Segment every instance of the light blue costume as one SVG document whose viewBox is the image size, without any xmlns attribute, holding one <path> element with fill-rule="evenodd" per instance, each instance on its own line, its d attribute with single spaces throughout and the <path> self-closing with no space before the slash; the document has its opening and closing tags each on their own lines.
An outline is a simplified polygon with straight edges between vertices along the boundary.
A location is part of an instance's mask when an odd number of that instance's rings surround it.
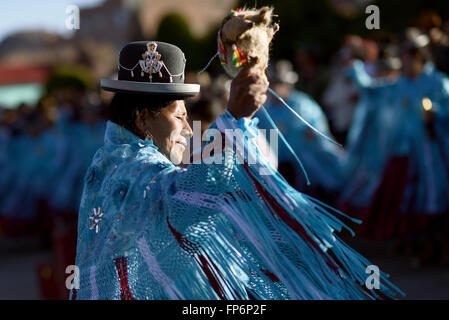
<svg viewBox="0 0 449 320">
<path fill-rule="evenodd" d="M 0 180 L 0 191 L 3 195 L 0 199 L 0 220 L 4 220 L 7 229 L 9 222 L 20 223 L 35 223 L 38 214 L 40 200 L 46 200 L 52 209 L 61 213 L 68 212 L 77 212 L 82 191 L 84 175 L 96 150 L 101 146 L 105 123 L 101 120 L 91 126 L 80 122 L 70 122 L 60 121 L 57 126 L 48 129 L 34 137 L 25 133 L 10 136 L 5 130 L 0 137 L 3 151 L 0 161 L 0 166 L 2 173 Z"/>
<path fill-rule="evenodd" d="M 35 219 L 37 207 L 37 196 L 31 182 L 34 178 L 33 173 L 37 163 L 35 160 L 35 153 L 38 152 L 38 148 L 35 144 L 35 139 L 26 134 L 21 134 L 10 138 L 8 146 L 8 158 L 6 166 L 5 175 L 7 178 L 3 185 L 4 191 L 2 195 L 1 206 L 1 212 L 2 218 L 20 221 L 29 222 Z"/>
<path fill-rule="evenodd" d="M 101 139 L 98 138 L 104 134 L 104 122 L 99 121 L 91 126 L 82 122 L 69 121 L 65 122 L 63 121 L 59 126 L 62 136 L 64 147 L 60 152 L 63 152 L 61 161 L 57 167 L 59 176 L 56 188 L 50 198 L 50 205 L 56 210 L 68 212 L 77 212 L 82 191 L 84 175 L 96 150 L 101 146 Z"/>
<path fill-rule="evenodd" d="M 435 70 L 432 64 L 426 64 L 422 73 L 414 81 L 404 76 L 392 83 L 370 78 L 364 71 L 361 62 L 355 62 L 351 73 L 362 91 L 362 99 L 356 111 L 355 119 L 348 138 L 348 154 L 349 158 L 347 172 L 350 181 L 343 195 L 344 200 L 350 200 L 354 206 L 362 207 L 369 205 L 371 198 L 382 178 L 382 172 L 390 159 L 403 156 L 408 158 L 408 183 L 402 200 L 401 211 L 430 214 L 443 213 L 449 211 L 449 168 L 448 164 L 449 124 L 449 81 L 447 76 Z M 431 126 L 435 133 L 435 138 L 430 137 L 423 120 L 423 99 L 430 99 L 435 116 L 434 122 Z"/>
<path fill-rule="evenodd" d="M 316 186 L 321 188 L 326 191 L 333 192 L 337 191 L 340 187 L 342 183 L 341 168 L 343 157 L 343 150 L 326 140 L 312 132 L 310 128 L 296 117 L 284 106 L 273 97 L 264 107 L 280 131 L 284 136 L 302 163 L 308 175 L 312 187 Z M 320 106 L 307 94 L 296 90 L 292 90 L 285 102 L 296 111 L 303 118 L 314 127 L 327 136 L 331 135 L 326 117 Z M 295 185 L 299 190 L 304 190 L 306 179 L 298 163 L 292 154 L 281 140 L 278 141 L 278 163 L 288 162 L 294 166 L 296 174 Z M 257 115 L 260 121 L 259 128 L 267 130 L 267 138 L 269 135 L 269 131 L 272 127 L 262 112 L 258 110 Z"/>
<path fill-rule="evenodd" d="M 2 173 L 0 176 L 0 193 L 5 194 L 7 188 L 10 182 L 10 178 L 12 174 L 11 166 L 9 164 L 9 157 L 10 143 L 12 139 L 10 130 L 8 128 L 0 127 L 0 169 Z M 4 200 L 0 200 L 0 215 L 1 213 L 1 204 Z"/>
<path fill-rule="evenodd" d="M 211 129 L 217 129 L 214 142 L 205 147 L 203 154 L 217 141 L 228 143 L 209 151 L 199 164 L 192 163 L 185 170 L 177 167 L 161 154 L 151 140 L 142 140 L 129 131 L 112 122 L 108 122 L 103 147 L 98 150 L 86 175 L 84 191 L 80 205 L 76 264 L 79 268 L 79 286 L 71 290 L 71 299 L 361 299 L 394 296 L 397 290 L 381 275 L 380 290 L 365 288 L 366 267 L 371 264 L 341 241 L 334 232 L 345 226 L 331 214 L 328 206 L 295 190 L 261 157 L 253 143 L 257 133 L 254 120 L 243 118 L 237 121 L 227 112 L 212 124 Z M 228 129 L 242 129 L 249 141 L 244 147 L 237 138 L 232 145 Z"/>
<path fill-rule="evenodd" d="M 391 148 L 390 135 L 393 124 L 393 109 L 390 108 L 389 99 L 394 93 L 391 86 L 376 86 L 376 89 L 373 88 L 374 79 L 365 71 L 362 61 L 355 61 L 353 67 L 347 71 L 360 89 L 360 100 L 356 107 L 350 129 L 347 138 L 345 146 L 346 151 L 343 168 L 343 173 L 346 182 L 342 190 L 340 201 L 346 204 L 350 203 L 352 207 L 359 208 L 366 208 L 370 206 L 372 198 L 381 181 L 384 168 L 388 159 L 388 152 Z"/>
</svg>

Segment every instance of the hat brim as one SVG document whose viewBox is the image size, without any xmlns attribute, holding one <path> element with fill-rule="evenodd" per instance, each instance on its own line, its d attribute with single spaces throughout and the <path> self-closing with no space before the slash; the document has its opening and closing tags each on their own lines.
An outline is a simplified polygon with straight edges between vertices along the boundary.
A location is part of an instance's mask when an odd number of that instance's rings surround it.
<svg viewBox="0 0 449 320">
<path fill-rule="evenodd" d="M 180 96 L 184 96 L 188 97 L 197 95 L 200 91 L 200 84 L 169 83 L 152 83 L 132 81 L 119 80 L 109 79 L 101 79 L 100 85 L 103 90 L 115 92 L 132 93 L 158 95 Z"/>
</svg>

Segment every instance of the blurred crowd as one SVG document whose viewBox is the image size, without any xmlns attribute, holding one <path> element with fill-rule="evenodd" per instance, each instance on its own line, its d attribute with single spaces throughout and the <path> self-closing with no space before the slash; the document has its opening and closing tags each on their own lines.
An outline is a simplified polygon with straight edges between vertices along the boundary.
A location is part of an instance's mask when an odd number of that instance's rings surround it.
<svg viewBox="0 0 449 320">
<path fill-rule="evenodd" d="M 85 168 L 90 164 L 94 152 L 101 146 L 103 140 L 104 116 L 101 104 L 93 104 L 83 92 L 69 89 L 60 92 L 56 95 L 42 98 L 35 107 L 24 104 L 15 109 L 4 109 L 1 113 L 1 165 L 2 169 L 1 184 L 2 197 L 0 203 L 1 213 L 1 233 L 7 235 L 19 233 L 34 223 L 38 217 L 41 209 L 49 210 L 58 214 L 77 212 Z"/>
<path fill-rule="evenodd" d="M 449 79 L 449 22 L 441 21 L 435 26 L 407 29 L 404 33 L 387 37 L 381 41 L 368 40 L 355 35 L 348 35 L 338 51 L 330 60 L 322 62 L 311 50 L 300 48 L 292 60 L 273 61 L 267 71 L 271 87 L 280 97 L 268 93 L 268 101 L 257 114 L 260 129 L 273 129 L 273 122 L 292 149 L 280 140 L 275 165 L 291 185 L 363 221 L 361 225 L 351 225 L 360 236 L 378 240 L 392 240 L 394 253 L 407 255 L 415 265 L 449 264 Z M 21 105 L 15 109 L 0 108 L 0 190 L 0 236 L 37 235 L 44 246 L 51 246 L 60 256 L 54 270 L 73 263 L 76 238 L 76 219 L 85 172 L 96 150 L 102 145 L 107 112 L 107 101 L 100 98 L 99 91 L 65 87 L 44 96 L 36 106 Z M 200 120 L 202 132 L 225 110 L 230 86 L 230 79 L 223 74 L 212 76 L 206 72 L 199 75 L 193 73 L 187 74 L 186 81 L 201 83 L 201 95 L 187 101 L 190 121 Z M 295 116 L 283 103 L 282 99 L 306 121 Z M 46 298 L 59 295 L 46 292 Z M 331 139 L 326 138 L 315 132 L 314 128 Z"/>
<path fill-rule="evenodd" d="M 299 49 L 293 61 L 281 60 L 272 62 L 267 71 L 271 87 L 277 96 L 270 93 L 264 108 L 257 113 L 259 129 L 273 130 L 275 124 L 280 135 L 276 153 L 276 165 L 287 181 L 296 188 L 338 208 L 352 216 L 363 221 L 361 225 L 351 225 L 359 236 L 379 241 L 392 241 L 391 252 L 409 257 L 412 266 L 449 265 L 449 54 L 449 23 L 440 21 L 439 27 L 412 27 L 397 35 L 390 35 L 381 41 L 375 41 L 348 34 L 340 48 L 326 65 L 308 49 Z M 203 84 L 201 97 L 190 105 L 192 119 L 206 121 L 204 128 L 224 110 L 226 96 L 223 78 L 212 80 L 204 74 L 196 80 Z M 291 112 L 284 102 L 296 111 Z M 287 141 L 292 150 L 282 140 Z"/>
<path fill-rule="evenodd" d="M 0 177 L 0 237 L 7 238 L 31 237 L 38 240 L 42 248 L 52 249 L 55 254 L 54 261 L 43 261 L 37 270 L 41 284 L 43 298 L 64 298 L 64 289 L 65 267 L 74 263 L 76 243 L 77 215 L 84 179 L 85 171 L 89 165 L 96 150 L 102 145 L 105 125 L 104 108 L 96 94 L 73 88 L 63 88 L 41 99 L 36 106 L 21 104 L 17 109 L 2 109 L 0 123 L 0 165 L 2 173 Z"/>
</svg>

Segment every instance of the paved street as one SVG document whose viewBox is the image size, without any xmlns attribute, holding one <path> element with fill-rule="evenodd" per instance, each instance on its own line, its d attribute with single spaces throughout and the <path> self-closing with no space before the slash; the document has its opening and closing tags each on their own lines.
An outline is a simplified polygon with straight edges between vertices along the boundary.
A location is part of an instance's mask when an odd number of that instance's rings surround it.
<svg viewBox="0 0 449 320">
<path fill-rule="evenodd" d="M 31 239 L 23 239 L 11 241 L 5 241 L 5 239 L 0 239 L 0 299 L 40 299 L 37 266 L 39 263 L 51 261 L 52 255 L 51 251 L 40 249 L 37 243 Z"/>
<path fill-rule="evenodd" d="M 348 244 L 362 254 L 374 264 L 379 266 L 380 270 L 390 275 L 390 280 L 407 295 L 401 299 L 449 299 L 449 267 L 432 267 L 418 268 L 414 267 L 409 258 L 394 256 L 389 252 L 390 247 L 390 243 L 380 243 L 372 241 L 358 239 L 356 240 L 346 240 Z"/>
</svg>

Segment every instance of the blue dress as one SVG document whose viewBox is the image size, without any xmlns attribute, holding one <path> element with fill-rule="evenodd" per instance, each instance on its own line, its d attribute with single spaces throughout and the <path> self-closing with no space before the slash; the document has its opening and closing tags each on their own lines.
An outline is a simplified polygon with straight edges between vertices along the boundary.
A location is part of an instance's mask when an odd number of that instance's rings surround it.
<svg viewBox="0 0 449 320">
<path fill-rule="evenodd" d="M 12 235 L 20 233 L 28 233 L 35 230 L 38 226 L 36 223 L 41 205 L 41 201 L 45 200 L 52 209 L 59 213 L 74 213 L 78 211 L 83 186 L 85 173 L 90 164 L 93 155 L 102 144 L 104 133 L 105 122 L 101 121 L 90 125 L 79 122 L 60 121 L 57 126 L 48 129 L 35 136 L 24 134 L 11 136 L 6 132 L 1 131 L 2 152 L 0 158 L 0 168 L 2 172 L 0 180 L 0 227 L 7 234 Z"/>
<path fill-rule="evenodd" d="M 39 151 L 35 143 L 35 139 L 26 134 L 21 134 L 11 138 L 8 148 L 8 163 L 9 169 L 5 170 L 7 181 L 6 187 L 2 195 L 1 206 L 1 214 L 3 219 L 29 222 L 35 220 L 37 209 L 37 195 L 32 186 L 35 178 L 33 174 L 35 168 L 37 164 L 35 154 Z"/>
<path fill-rule="evenodd" d="M 373 79 L 366 75 L 360 62 L 356 62 L 352 70 L 354 78 L 362 90 L 362 99 L 358 107 L 355 121 L 349 136 L 347 173 L 348 181 L 342 196 L 342 201 L 350 203 L 353 208 L 368 208 L 361 215 L 372 235 L 379 237 L 389 237 L 395 235 L 415 233 L 426 228 L 422 218 L 449 213 L 449 171 L 447 151 L 449 136 L 449 81 L 447 76 L 435 70 L 431 64 L 427 64 L 421 74 L 414 81 L 402 75 L 394 82 L 387 82 Z M 432 115 L 425 110 L 424 106 L 431 107 Z M 433 117 L 433 121 L 424 121 L 429 116 Z"/>
<path fill-rule="evenodd" d="M 79 214 L 76 264 L 79 268 L 79 276 L 71 291 L 71 299 L 358 299 L 392 297 L 398 292 L 381 273 L 380 289 L 369 289 L 365 286 L 367 266 L 372 264 L 341 241 L 336 234 L 345 225 L 330 213 L 332 209 L 316 200 L 295 190 L 263 159 L 254 143 L 257 133 L 255 122 L 244 118 L 237 121 L 227 112 L 218 118 L 209 129 L 215 130 L 214 141 L 203 148 L 203 161 L 183 169 L 175 166 L 148 140 L 144 141 L 125 129 L 111 122 L 107 123 L 104 144 L 96 153 L 85 177 L 85 183 Z M 229 129 L 241 129 L 249 139 L 245 144 L 231 136 Z"/>
<path fill-rule="evenodd" d="M 276 125 L 296 154 L 302 163 L 309 177 L 311 183 L 311 187 L 318 187 L 324 190 L 332 193 L 338 191 L 343 181 L 341 173 L 341 169 L 344 153 L 342 149 L 317 135 L 301 121 L 297 118 L 285 107 L 276 100 L 272 99 L 264 106 Z M 320 106 L 307 94 L 299 91 L 293 90 L 285 101 L 291 107 L 309 123 L 325 135 L 329 136 L 331 135 L 326 117 Z M 278 163 L 287 162 L 293 165 L 296 174 L 295 183 L 295 187 L 300 190 L 311 190 L 305 189 L 306 181 L 305 177 L 298 163 L 282 141 L 278 140 Z M 262 112 L 258 110 L 257 115 L 260 121 L 258 127 L 267 131 L 267 137 L 269 137 L 269 130 L 272 128 Z"/>
<path fill-rule="evenodd" d="M 362 62 L 356 60 L 353 67 L 348 72 L 357 85 L 360 91 L 360 98 L 355 110 L 346 141 L 345 148 L 346 152 L 342 168 L 342 174 L 346 183 L 341 187 L 340 202 L 342 207 L 348 206 L 358 209 L 366 209 L 371 205 L 372 199 L 382 179 L 382 173 L 386 165 L 391 147 L 391 131 L 394 125 L 394 110 L 389 103 L 395 95 L 394 87 L 384 81 L 380 82 L 372 78 L 367 73 Z"/>
<path fill-rule="evenodd" d="M 0 169 L 2 173 L 0 176 L 0 193 L 3 195 L 8 187 L 12 170 L 9 157 L 10 143 L 13 139 L 10 132 L 7 128 L 0 127 Z M 0 199 L 0 213 L 2 212 L 2 208 L 1 204 L 2 202 Z"/>
<path fill-rule="evenodd" d="M 82 192 L 83 180 L 85 173 L 96 150 L 101 146 L 102 142 L 98 137 L 104 135 L 104 122 L 99 121 L 91 126 L 82 122 L 68 121 L 63 121 L 59 125 L 58 131 L 60 136 L 59 141 L 64 145 L 57 149 L 59 161 L 54 165 L 57 172 L 57 179 L 56 186 L 53 193 L 50 198 L 50 205 L 56 210 L 60 212 L 77 212 Z"/>
</svg>

